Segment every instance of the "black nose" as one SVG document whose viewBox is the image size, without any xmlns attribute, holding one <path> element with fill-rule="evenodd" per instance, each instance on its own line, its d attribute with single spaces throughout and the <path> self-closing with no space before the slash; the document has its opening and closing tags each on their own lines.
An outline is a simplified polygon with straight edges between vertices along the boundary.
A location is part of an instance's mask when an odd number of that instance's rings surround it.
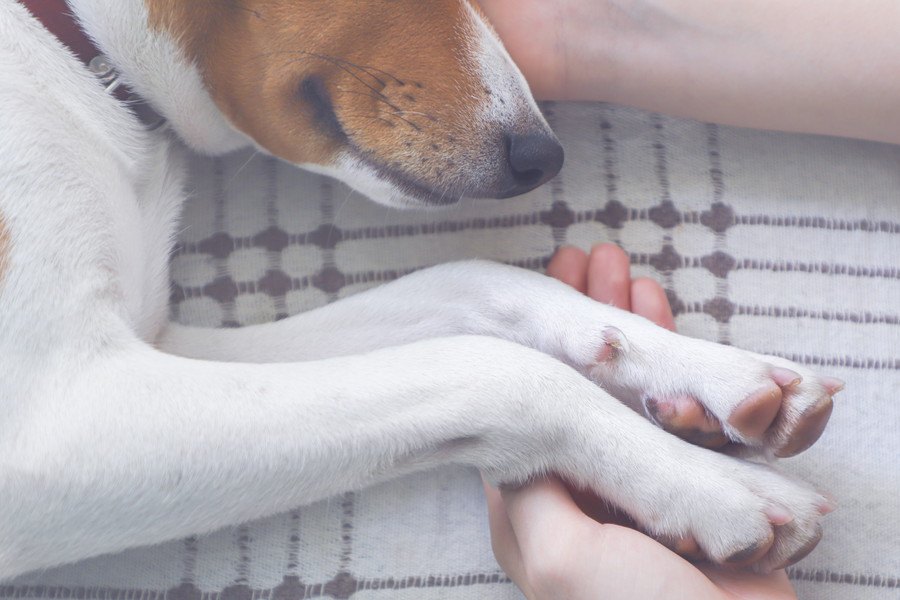
<svg viewBox="0 0 900 600">
<path fill-rule="evenodd" d="M 524 134 L 511 134 L 507 136 L 508 156 L 508 164 L 510 175 L 507 187 L 500 192 L 498 198 L 506 198 L 523 194 L 536 188 L 550 180 L 558 174 L 564 164 L 564 150 L 555 137 L 548 133 L 541 132 Z"/>
</svg>

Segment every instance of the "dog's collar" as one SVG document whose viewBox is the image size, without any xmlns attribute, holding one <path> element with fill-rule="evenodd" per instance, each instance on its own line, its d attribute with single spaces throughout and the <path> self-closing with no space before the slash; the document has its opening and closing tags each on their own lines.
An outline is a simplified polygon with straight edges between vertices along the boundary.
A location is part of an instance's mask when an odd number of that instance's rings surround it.
<svg viewBox="0 0 900 600">
<path fill-rule="evenodd" d="M 126 103 L 144 124 L 151 130 L 156 130 L 165 125 L 165 120 L 152 110 L 148 104 L 122 83 L 119 73 L 113 68 L 110 62 L 97 47 L 77 22 L 65 0 L 19 0 L 41 24 L 75 54 L 97 78 L 107 91 Z"/>
</svg>

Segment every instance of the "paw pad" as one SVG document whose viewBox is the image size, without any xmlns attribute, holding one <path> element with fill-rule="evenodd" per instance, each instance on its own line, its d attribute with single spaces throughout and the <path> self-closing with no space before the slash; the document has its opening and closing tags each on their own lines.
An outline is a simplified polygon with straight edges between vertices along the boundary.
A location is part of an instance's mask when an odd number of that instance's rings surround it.
<svg viewBox="0 0 900 600">
<path fill-rule="evenodd" d="M 703 408 L 701 404 L 691 397 L 687 396 L 675 396 L 664 399 L 659 399 L 651 397 L 644 397 L 643 402 L 645 411 L 652 421 L 665 430 L 689 442 L 699 446 L 716 449 L 726 445 L 729 441 L 723 431 L 720 423 Z"/>
</svg>

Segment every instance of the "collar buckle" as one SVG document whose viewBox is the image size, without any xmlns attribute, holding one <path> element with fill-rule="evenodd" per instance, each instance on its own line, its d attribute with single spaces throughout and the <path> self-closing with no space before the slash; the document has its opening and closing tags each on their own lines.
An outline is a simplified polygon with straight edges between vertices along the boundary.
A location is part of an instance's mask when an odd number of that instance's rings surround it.
<svg viewBox="0 0 900 600">
<path fill-rule="evenodd" d="M 167 121 L 152 109 L 148 103 L 138 96 L 134 94 L 123 84 L 120 76 L 106 56 L 102 54 L 98 54 L 91 59 L 87 66 L 89 70 L 98 80 L 107 92 L 114 95 L 127 104 L 149 131 L 163 130 L 167 125 Z"/>
</svg>

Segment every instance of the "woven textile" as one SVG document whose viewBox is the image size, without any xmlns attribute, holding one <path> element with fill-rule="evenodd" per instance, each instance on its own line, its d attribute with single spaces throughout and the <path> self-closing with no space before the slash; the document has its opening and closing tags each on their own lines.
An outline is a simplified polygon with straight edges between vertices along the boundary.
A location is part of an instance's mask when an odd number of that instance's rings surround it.
<svg viewBox="0 0 900 600">
<path fill-rule="evenodd" d="M 803 599 L 900 598 L 900 206 L 900 147 L 832 139 L 731 129 L 600 105 L 554 105 L 545 107 L 567 150 L 567 168 L 554 182 L 525 197 L 498 202 L 470 202 L 442 212 L 399 212 L 376 206 L 337 183 L 248 152 L 219 159 L 192 158 L 194 192 L 173 264 L 173 318 L 184 323 L 216 327 L 259 323 L 310 310 L 436 263 L 478 257 L 541 270 L 558 244 L 586 247 L 600 241 L 616 241 L 632 255 L 635 274 L 654 277 L 667 287 L 681 332 L 790 358 L 846 380 L 849 388 L 838 397 L 830 426 L 816 447 L 781 466 L 834 495 L 841 507 L 827 519 L 825 537 L 816 552 L 789 571 Z M 0 590 L 2 597 L 203 600 L 331 598 L 419 600 L 521 598 L 492 559 L 480 483 L 474 471 L 456 468 L 414 476 L 232 529 L 25 576 Z"/>
</svg>

